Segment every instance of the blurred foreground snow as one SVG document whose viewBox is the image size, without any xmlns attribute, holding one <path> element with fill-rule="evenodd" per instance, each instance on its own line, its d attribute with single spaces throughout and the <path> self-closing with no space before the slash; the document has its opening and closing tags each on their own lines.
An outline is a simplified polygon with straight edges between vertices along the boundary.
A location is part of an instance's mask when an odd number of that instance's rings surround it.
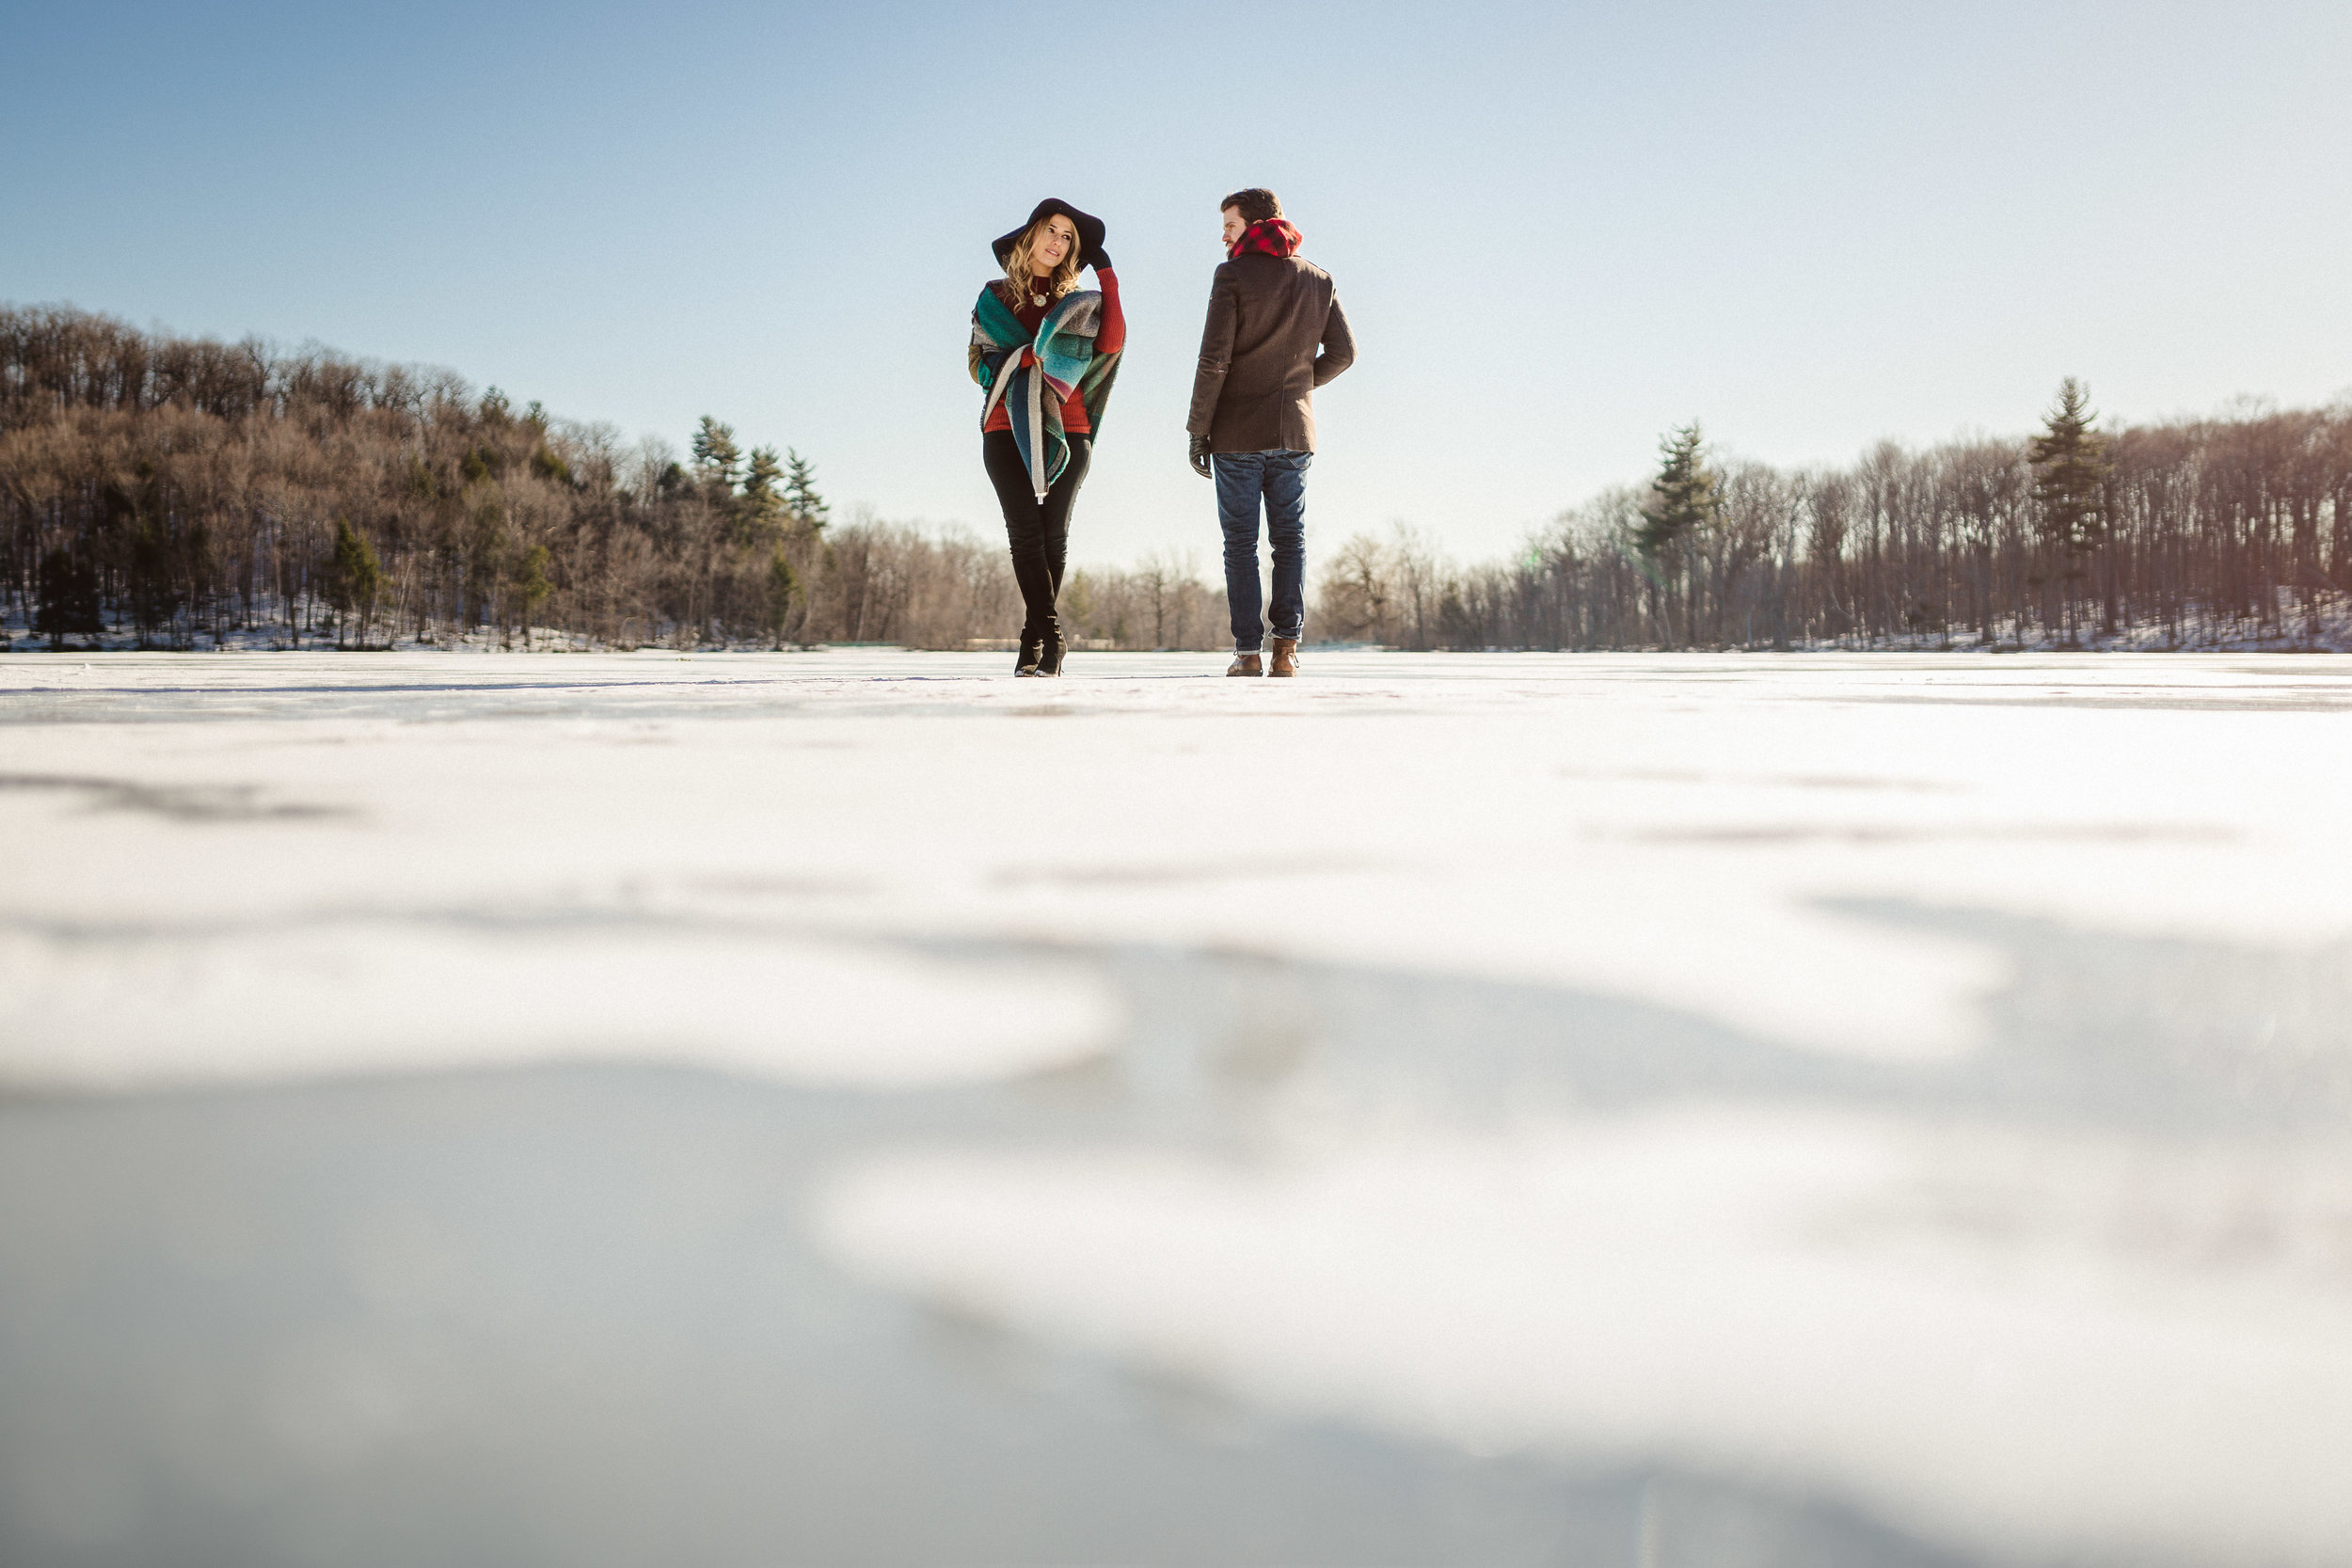
<svg viewBox="0 0 2352 1568">
<path fill-rule="evenodd" d="M 2352 1563 L 2352 659 L 1326 656 L 1297 683 L 1223 681 L 1205 657 L 1087 656 L 1062 682 L 1011 682 L 992 658 L 886 654 L 691 657 L 636 656 L 14 656 L 0 665 L 0 1559 L 183 1561 L 198 1538 L 236 1560 L 921 1560 L 1898 1562 L 1994 1560 Z"/>
</svg>

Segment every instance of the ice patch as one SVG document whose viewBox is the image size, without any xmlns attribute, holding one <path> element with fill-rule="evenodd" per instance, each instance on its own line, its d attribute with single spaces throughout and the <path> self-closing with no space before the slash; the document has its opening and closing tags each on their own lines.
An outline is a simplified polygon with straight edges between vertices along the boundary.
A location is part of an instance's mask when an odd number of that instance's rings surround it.
<svg viewBox="0 0 2352 1568">
<path fill-rule="evenodd" d="M 1986 910 L 2146 934 L 2310 948 L 2352 938 L 2352 825 L 2336 800 L 2352 763 L 2352 662 L 2344 659 L 1326 656 L 1302 683 L 1225 683 L 1210 658 L 1094 655 L 1041 693 L 988 659 L 875 652 L 779 657 L 109 656 L 87 688 L 48 689 L 71 666 L 29 654 L 0 669 L 0 714 L 27 787 L 0 791 L 0 826 L 25 848 L 0 871 L 0 899 L 50 919 L 256 917 L 348 902 L 359 887 L 386 910 L 658 903 L 670 914 L 742 916 L 846 941 L 1172 944 L 1576 990 L 1676 1008 L 1803 1050 L 1887 1061 L 1949 1060 L 1981 1039 L 1983 1000 L 2008 978 L 1995 954 L 1961 937 L 1828 911 L 1888 905 Z"/>
<path fill-rule="evenodd" d="M 1998 1552 L 2321 1564 L 2352 1554 L 2352 1262 L 2342 1149 L 2326 1164 L 2337 1186 L 2269 1205 L 2288 1244 L 2216 1256 L 2137 1245 L 2169 1216 L 2245 1204 L 2285 1180 L 2265 1159 L 2233 1158 L 2163 1184 L 2107 1148 L 2053 1135 L 1972 1133 L 1816 1113 L 1715 1110 L 1549 1125 L 1497 1138 L 1403 1137 L 1304 1148 L 1262 1167 L 1147 1152 L 907 1155 L 877 1159 L 838 1181 L 819 1207 L 820 1234 L 854 1271 L 946 1305 L 1207 1380 L 1280 1409 L 1359 1418 L 1486 1451 L 1533 1447 L 1622 1461 L 1663 1460 L 1820 1492 Z"/>
<path fill-rule="evenodd" d="M 968 965 L 834 942 L 701 931 L 580 927 L 533 930 L 362 922 L 201 936 L 96 939 L 0 934 L 0 1080 L 22 1085 L 109 1089 L 595 1060 L 671 1063 L 813 1085 L 888 1090 L 968 1083 L 1064 1068 L 1104 1053 L 1120 1029 L 1120 1004 L 1107 987 L 1073 970 L 1039 964 Z"/>
</svg>

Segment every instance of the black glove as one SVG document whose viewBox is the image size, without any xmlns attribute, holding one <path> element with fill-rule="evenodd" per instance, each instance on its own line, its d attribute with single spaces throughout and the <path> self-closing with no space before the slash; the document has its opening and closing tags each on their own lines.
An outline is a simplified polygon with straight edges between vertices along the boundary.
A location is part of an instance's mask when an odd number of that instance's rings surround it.
<svg viewBox="0 0 2352 1568">
<path fill-rule="evenodd" d="M 1200 435 L 1194 435 L 1189 437 L 1188 460 L 1195 471 L 1204 478 L 1214 478 L 1211 455 L 1211 437 Z"/>
<path fill-rule="evenodd" d="M 1112 268 L 1112 263 L 1104 250 L 1098 245 L 1082 257 L 1082 265 L 1089 267 L 1099 272 Z"/>
</svg>

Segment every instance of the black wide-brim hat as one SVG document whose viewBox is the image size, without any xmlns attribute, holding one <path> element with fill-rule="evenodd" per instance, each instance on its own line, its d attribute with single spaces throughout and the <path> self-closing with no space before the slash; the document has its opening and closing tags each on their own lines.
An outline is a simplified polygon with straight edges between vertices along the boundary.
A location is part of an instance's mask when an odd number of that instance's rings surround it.
<svg viewBox="0 0 2352 1568">
<path fill-rule="evenodd" d="M 1040 202 L 1023 225 L 993 241 L 992 248 L 1000 266 L 1008 262 L 1012 249 L 1022 237 L 1041 221 L 1057 214 L 1069 218 L 1076 230 L 1079 241 L 1079 254 L 1082 259 L 1092 256 L 1101 248 L 1106 230 L 1103 221 L 1057 198 L 1048 198 Z"/>
</svg>

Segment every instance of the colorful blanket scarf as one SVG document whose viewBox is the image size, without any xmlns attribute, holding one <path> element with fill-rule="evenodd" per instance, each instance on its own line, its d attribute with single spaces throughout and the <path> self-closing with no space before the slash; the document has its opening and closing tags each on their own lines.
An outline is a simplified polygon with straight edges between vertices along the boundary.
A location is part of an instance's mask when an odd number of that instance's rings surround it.
<svg viewBox="0 0 2352 1568">
<path fill-rule="evenodd" d="M 1281 259 L 1294 255 L 1303 244 L 1303 234 L 1285 219 L 1278 217 L 1250 223 L 1240 237 L 1229 247 L 1229 259 L 1236 259 L 1245 253 L 1260 252 Z"/>
<path fill-rule="evenodd" d="M 1069 448 L 1062 419 L 1063 403 L 1075 389 L 1092 430 L 1098 433 L 1120 354 L 1097 354 L 1093 347 L 1101 325 L 1103 297 L 1097 291 L 1081 291 L 1066 295 L 1046 311 L 1034 335 L 1024 327 L 993 284 L 982 290 L 973 314 L 972 345 L 980 351 L 978 379 L 989 394 L 981 416 L 984 424 L 1001 401 L 1009 412 L 1012 433 L 1036 495 L 1041 502 L 1068 463 Z"/>
</svg>

